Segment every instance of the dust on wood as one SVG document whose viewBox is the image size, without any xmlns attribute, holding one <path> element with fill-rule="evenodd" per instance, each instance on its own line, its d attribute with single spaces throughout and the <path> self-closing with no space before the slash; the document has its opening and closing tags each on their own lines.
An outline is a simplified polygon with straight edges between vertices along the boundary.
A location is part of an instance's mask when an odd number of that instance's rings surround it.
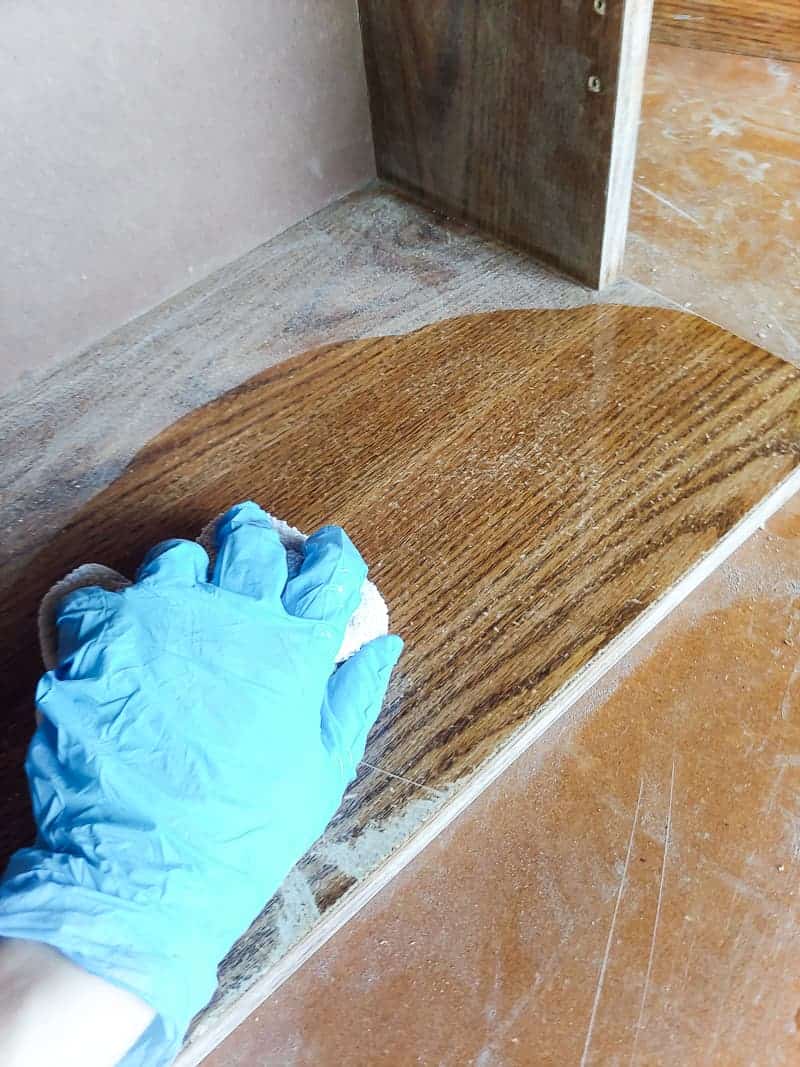
<svg viewBox="0 0 800 1067">
<path fill-rule="evenodd" d="M 766 57 L 791 62 L 800 61 L 800 7 L 795 0 L 748 0 L 747 4 L 739 0 L 654 0 L 652 39 L 660 43 L 716 51 Z"/>
<path fill-rule="evenodd" d="M 541 706 L 709 551 L 738 521 L 800 464 L 800 372 L 706 321 L 672 311 L 605 305 L 558 311 L 495 312 L 436 323 L 410 335 L 331 345 L 280 364 L 177 422 L 143 449 L 120 478 L 87 505 L 3 593 L 0 666 L 7 708 L 2 776 L 4 847 L 23 845 L 31 834 L 21 764 L 32 725 L 31 693 L 40 667 L 35 649 L 35 611 L 42 592 L 73 565 L 91 559 L 130 573 L 149 544 L 168 536 L 195 536 L 205 521 L 237 499 L 253 497 L 303 530 L 331 521 L 345 525 L 370 563 L 408 647 L 369 745 L 367 763 L 329 831 L 299 865 L 315 907 L 303 907 L 291 922 L 278 896 L 223 964 L 218 998 L 197 1025 L 199 1034 L 220 1026 L 229 1007 L 329 910 L 429 819 L 534 718 Z"/>
</svg>

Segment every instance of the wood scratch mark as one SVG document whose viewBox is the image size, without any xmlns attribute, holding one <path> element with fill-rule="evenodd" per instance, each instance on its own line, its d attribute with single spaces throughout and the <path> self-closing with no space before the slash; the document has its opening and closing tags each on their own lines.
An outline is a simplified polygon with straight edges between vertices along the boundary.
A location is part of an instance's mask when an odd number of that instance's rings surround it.
<svg viewBox="0 0 800 1067">
<path fill-rule="evenodd" d="M 744 879 L 736 876 L 717 863 L 710 862 L 702 856 L 698 860 L 698 865 L 709 869 L 711 877 L 720 881 L 734 893 L 757 906 L 759 910 L 768 913 L 769 902 L 763 890 Z M 793 813 L 778 805 L 777 812 L 793 818 Z"/>
<path fill-rule="evenodd" d="M 776 762 L 777 768 L 770 786 L 769 794 L 762 806 L 762 810 L 766 815 L 771 815 L 780 794 L 785 773 L 787 769 L 791 764 Z"/>
<path fill-rule="evenodd" d="M 627 877 L 640 808 L 643 789 L 643 779 L 640 779 L 640 785 L 629 839 L 624 867 L 618 890 L 602 963 L 598 976 L 597 985 L 585 1041 L 579 1067 L 585 1067 L 587 1060 L 596 1017 L 612 946 L 615 927 Z"/>
<path fill-rule="evenodd" d="M 408 784 L 420 789 L 428 792 L 438 797 L 442 795 L 440 791 L 424 784 L 398 774 L 386 770 L 370 763 L 365 760 L 361 760 L 359 764 L 386 776 Z"/>
<path fill-rule="evenodd" d="M 774 765 L 783 770 L 788 767 L 800 767 L 800 754 L 784 754 L 780 753 L 774 757 Z"/>
<path fill-rule="evenodd" d="M 682 217 L 693 223 L 697 227 L 703 229 L 704 227 L 700 221 L 665 197 L 639 182 L 634 182 L 636 187 L 646 193 Z"/>
<path fill-rule="evenodd" d="M 711 1041 L 703 1062 L 710 1065 L 719 1062 L 715 1054 L 720 1037 L 723 1033 L 729 1038 L 729 1028 L 721 1024 L 723 1017 L 730 1012 L 731 1008 L 729 997 L 734 980 L 739 984 L 746 969 L 741 966 L 739 956 L 744 952 L 749 960 L 762 960 L 762 951 L 766 938 L 771 935 L 769 927 L 765 928 L 753 944 L 754 933 L 752 925 L 741 928 L 728 953 L 727 966 L 724 983 L 715 996 L 716 1006 L 715 1019 L 710 1027 Z"/>
<path fill-rule="evenodd" d="M 643 1026 L 647 998 L 654 960 L 658 929 L 662 905 L 666 868 L 671 832 L 675 775 L 676 769 L 673 757 L 667 817 L 658 895 L 648 961 L 631 1057 L 631 1066 L 635 1062 L 639 1037 Z"/>
<path fill-rule="evenodd" d="M 787 682 L 783 695 L 780 708 L 780 715 L 783 720 L 788 721 L 791 715 L 792 699 L 792 692 L 795 682 L 800 676 L 800 659 L 795 664 Z"/>
<path fill-rule="evenodd" d="M 734 889 L 724 931 L 726 937 L 729 935 L 731 922 L 739 899 L 739 895 L 738 891 Z"/>
</svg>

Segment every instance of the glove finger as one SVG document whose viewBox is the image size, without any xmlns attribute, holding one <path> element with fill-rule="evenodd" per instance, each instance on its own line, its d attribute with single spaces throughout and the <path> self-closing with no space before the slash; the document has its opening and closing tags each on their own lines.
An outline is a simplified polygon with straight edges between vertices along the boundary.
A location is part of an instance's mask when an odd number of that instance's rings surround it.
<svg viewBox="0 0 800 1067">
<path fill-rule="evenodd" d="M 385 635 L 377 638 L 367 644 L 339 667 L 329 680 L 322 710 L 321 725 L 323 743 L 331 756 L 341 766 L 344 780 L 349 781 L 363 756 L 368 733 L 380 713 L 391 673 L 403 649 L 403 642 L 397 635 Z"/>
<path fill-rule="evenodd" d="M 66 594 L 58 604 L 55 614 L 55 624 L 57 631 L 57 660 L 60 671 L 66 671 L 73 663 L 80 650 L 96 638 L 102 632 L 109 615 L 111 599 L 118 595 L 98 587 L 83 587 Z"/>
<path fill-rule="evenodd" d="M 345 532 L 338 526 L 325 526 L 310 536 L 304 544 L 304 559 L 299 573 L 288 581 L 283 597 L 284 608 L 294 616 L 328 623 L 343 634 L 349 620 L 360 603 L 361 587 L 367 573 L 367 567 L 359 553 Z"/>
<path fill-rule="evenodd" d="M 41 600 L 38 616 L 38 630 L 41 655 L 46 668 L 51 669 L 58 664 L 60 656 L 69 655 L 73 649 L 70 634 L 75 631 L 71 623 L 64 634 L 60 636 L 57 621 L 59 612 L 68 595 L 80 590 L 95 588 L 115 593 L 131 584 L 129 580 L 114 570 L 99 564 L 84 564 L 72 571 L 50 588 Z"/>
<path fill-rule="evenodd" d="M 187 586 L 206 581 L 209 561 L 207 553 L 197 542 L 178 539 L 170 539 L 155 546 L 148 551 L 136 574 L 136 582 L 155 581 L 161 583 Z"/>
<path fill-rule="evenodd" d="M 268 515 L 256 504 L 249 501 L 232 507 L 218 522 L 215 535 L 217 552 L 212 581 L 223 589 L 260 600 L 280 601 L 288 577 L 286 552 Z"/>
</svg>

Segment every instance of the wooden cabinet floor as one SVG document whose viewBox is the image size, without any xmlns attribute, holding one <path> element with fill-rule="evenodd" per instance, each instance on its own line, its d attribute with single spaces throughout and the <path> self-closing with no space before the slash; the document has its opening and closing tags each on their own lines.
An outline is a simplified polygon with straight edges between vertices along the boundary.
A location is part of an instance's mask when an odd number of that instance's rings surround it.
<svg viewBox="0 0 800 1067">
<path fill-rule="evenodd" d="M 766 515 L 800 478 L 800 371 L 702 319 L 671 310 L 604 305 L 565 310 L 497 312 L 438 322 L 409 335 L 328 346 L 280 364 L 177 422 L 141 450 L 125 473 L 74 517 L 4 595 L 3 675 L 14 678 L 19 721 L 38 666 L 28 621 L 40 594 L 72 565 L 91 559 L 130 573 L 147 546 L 167 536 L 195 536 L 208 519 L 239 499 L 252 498 L 303 530 L 341 522 L 365 554 L 407 647 L 359 775 L 333 823 L 223 963 L 218 996 L 195 1026 L 193 1058 L 293 969 L 431 837 L 656 623 L 689 575 L 705 575 L 757 522 L 762 501 L 772 492 Z"/>
</svg>

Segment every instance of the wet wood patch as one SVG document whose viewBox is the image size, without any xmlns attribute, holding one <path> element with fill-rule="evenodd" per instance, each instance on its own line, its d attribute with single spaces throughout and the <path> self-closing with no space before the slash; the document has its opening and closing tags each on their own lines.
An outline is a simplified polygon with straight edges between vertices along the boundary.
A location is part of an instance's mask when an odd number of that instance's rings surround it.
<svg viewBox="0 0 800 1067">
<path fill-rule="evenodd" d="M 21 763 L 32 725 L 31 692 L 40 667 L 35 654 L 35 609 L 44 590 L 72 566 L 91 559 L 130 572 L 149 544 L 168 536 L 195 536 L 210 516 L 248 496 L 302 529 L 341 522 L 367 558 L 407 646 L 383 712 L 370 738 L 366 762 L 331 827 L 224 961 L 217 998 L 198 1022 L 184 1062 L 194 1062 L 367 899 L 552 719 L 656 621 L 800 481 L 800 373 L 779 359 L 699 318 L 672 311 L 606 305 L 569 310 L 496 312 L 437 323 L 406 336 L 374 339 L 318 349 L 274 367 L 174 424 L 142 450 L 124 474 L 60 531 L 14 586 L 3 590 L 5 609 L 0 631 L 7 715 L 3 781 L 5 846 L 22 845 L 30 832 Z"/>
</svg>

